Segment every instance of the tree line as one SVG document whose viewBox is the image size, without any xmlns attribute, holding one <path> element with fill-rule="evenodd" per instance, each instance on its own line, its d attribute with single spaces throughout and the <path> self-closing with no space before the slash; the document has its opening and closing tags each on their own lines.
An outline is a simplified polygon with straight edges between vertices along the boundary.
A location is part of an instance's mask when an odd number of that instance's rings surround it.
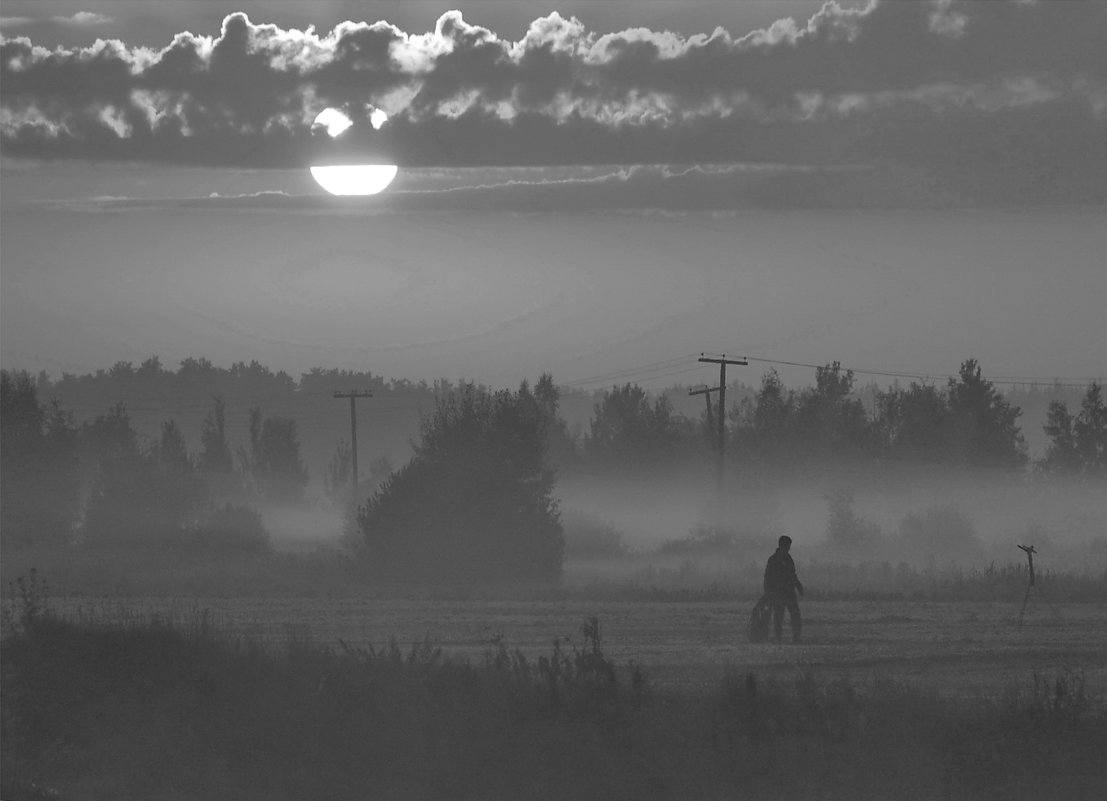
<svg viewBox="0 0 1107 801">
<path fill-rule="evenodd" d="M 857 395 L 855 374 L 835 362 L 816 369 L 815 385 L 799 390 L 786 388 L 773 368 L 764 374 L 759 389 L 726 409 L 724 432 L 728 458 L 782 473 L 808 472 L 846 461 L 881 468 L 889 463 L 938 465 L 969 468 L 1033 469 L 1039 473 L 1107 477 L 1107 417 L 1100 384 L 1089 385 L 1077 412 L 1070 412 L 1066 401 L 1051 401 L 1045 431 L 1050 443 L 1041 459 L 1031 460 L 1018 419 L 1021 413 L 984 375 L 980 364 L 969 358 L 944 386 L 922 382 L 875 391 L 871 412 Z M 578 447 L 579 456 L 613 463 L 656 464 L 682 454 L 707 452 L 715 446 L 717 431 L 705 412 L 697 422 L 677 413 L 665 397 L 653 398 L 640 387 L 628 384 L 608 390 L 596 406 L 589 433 Z"/>
<path fill-rule="evenodd" d="M 686 458 L 710 455 L 717 435 L 705 413 L 698 421 L 676 412 L 666 396 L 655 396 L 631 383 L 598 394 L 587 431 L 574 434 L 560 413 L 561 389 L 545 374 L 532 388 L 526 381 L 514 392 L 470 384 L 436 384 L 433 408 L 422 415 L 412 458 L 395 470 L 388 460 L 377 460 L 352 500 L 343 490 L 348 473 L 349 447 L 339 442 L 324 482 L 336 501 L 348 504 L 356 524 L 349 544 L 375 568 L 391 575 L 548 576 L 558 572 L 565 548 L 554 490 L 558 472 L 680 466 Z M 209 398 L 197 452 L 191 452 L 176 422 L 164 419 L 155 438 L 140 437 L 123 402 L 80 424 L 56 399 L 41 401 L 38 381 L 25 372 L 2 371 L 2 512 L 5 544 L 148 545 L 257 552 L 268 546 L 256 507 L 262 502 L 302 503 L 309 483 L 295 417 L 265 415 L 258 405 L 249 409 L 245 438 L 235 446 L 229 435 L 224 401 Z M 813 387 L 787 389 L 773 369 L 765 374 L 758 390 L 734 403 L 723 418 L 731 458 L 784 474 L 809 471 L 848 461 L 878 469 L 888 462 L 1002 469 L 1021 476 L 1029 466 L 1042 477 L 1062 475 L 1100 481 L 1107 477 L 1107 415 L 1098 383 L 1087 388 L 1078 411 L 1059 400 L 1051 404 L 1045 431 L 1050 443 L 1043 457 L 1031 463 L 1018 422 L 1019 413 L 970 358 L 944 386 L 920 382 L 876 392 L 871 411 L 857 397 L 854 374 L 836 362 L 817 369 Z M 287 388 L 283 375 L 247 366 L 246 374 Z M 333 390 L 336 376 L 314 372 L 321 393 Z"/>
<path fill-rule="evenodd" d="M 125 404 L 121 402 L 82 424 L 55 399 L 41 403 L 35 383 L 26 372 L 1 371 L 0 380 L 0 424 L 3 447 L 0 451 L 0 509 L 5 545 L 80 543 L 87 546 L 210 546 L 218 549 L 265 550 L 269 545 L 258 514 L 251 508 L 258 500 L 302 501 L 309 476 L 300 454 L 296 422 L 290 418 L 264 417 L 260 408 L 250 409 L 248 441 L 233 451 L 226 433 L 225 405 L 216 397 L 204 422 L 201 451 L 190 452 L 179 427 L 172 419 L 163 420 L 156 438 L 143 438 L 133 425 Z"/>
</svg>

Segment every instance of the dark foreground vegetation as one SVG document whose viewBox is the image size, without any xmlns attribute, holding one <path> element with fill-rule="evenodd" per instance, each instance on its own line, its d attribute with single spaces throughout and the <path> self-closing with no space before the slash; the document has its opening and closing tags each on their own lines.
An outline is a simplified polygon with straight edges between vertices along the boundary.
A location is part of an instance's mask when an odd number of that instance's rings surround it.
<svg viewBox="0 0 1107 801">
<path fill-rule="evenodd" d="M 1107 714 L 1100 702 L 1085 695 L 1082 675 L 1029 676 L 1002 699 L 948 700 L 936 692 L 894 683 L 820 683 L 808 675 L 758 676 L 733 666 L 713 686 L 692 693 L 658 689 L 633 666 L 617 666 L 604 653 L 598 619 L 586 620 L 578 637 L 554 643 L 549 653 L 533 660 L 494 639 L 482 661 L 452 662 L 430 645 L 362 650 L 298 642 L 280 649 L 220 633 L 202 614 L 187 624 L 154 621 L 112 626 L 67 622 L 51 614 L 33 588 L 25 583 L 2 649 L 2 798 L 7 799 L 367 799 L 559 799 L 836 798 L 1097 799 L 1106 781 Z"/>
</svg>

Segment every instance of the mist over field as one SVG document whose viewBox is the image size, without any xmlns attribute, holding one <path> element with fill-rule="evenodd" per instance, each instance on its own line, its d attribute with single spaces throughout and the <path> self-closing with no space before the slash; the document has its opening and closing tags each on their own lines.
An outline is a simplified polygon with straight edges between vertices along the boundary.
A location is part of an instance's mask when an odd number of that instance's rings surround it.
<svg viewBox="0 0 1107 801">
<path fill-rule="evenodd" d="M 982 374 L 978 379 L 999 409 L 1015 410 L 1006 467 L 950 461 L 940 449 L 928 458 L 907 457 L 868 441 L 882 430 L 893 400 L 926 391 L 926 385 L 857 386 L 856 378 L 829 367 L 817 369 L 820 385 L 836 375 L 849 395 L 819 397 L 826 387 L 776 385 L 775 370 L 765 371 L 761 389 L 737 382 L 729 392 L 728 452 L 720 485 L 714 429 L 685 384 L 651 392 L 629 383 L 602 391 L 544 384 L 554 397 L 545 461 L 553 477 L 548 489 L 566 539 L 564 571 L 570 582 L 584 563 L 623 563 L 604 575 L 609 582 L 634 581 L 644 567 L 713 569 L 718 575 L 686 575 L 691 585 L 704 586 L 734 570 L 729 578 L 748 591 L 780 534 L 793 537 L 797 562 L 904 565 L 949 571 L 1019 563 L 1018 544 L 1036 544 L 1042 568 L 1094 572 L 1107 568 L 1103 533 L 1107 528 L 1107 510 L 1098 474 L 1060 467 L 1054 407 L 1080 411 L 1083 395 L 1076 387 L 1012 388 L 1004 396 Z M 320 549 L 346 552 L 360 541 L 357 510 L 375 502 L 378 489 L 423 458 L 432 420 L 474 387 L 465 383 L 389 381 L 372 374 L 314 368 L 295 380 L 258 363 L 224 366 L 189 358 L 176 371 L 152 357 L 137 366 L 124 362 L 94 374 L 48 377 L 6 372 L 7 399 L 12 416 L 27 413 L 12 398 L 49 397 L 58 405 L 46 418 L 78 447 L 74 516 L 41 541 L 72 547 L 76 559 L 90 540 L 89 505 L 112 486 L 102 482 L 116 470 L 100 443 L 118 441 L 146 471 L 163 474 L 176 488 L 128 489 L 123 471 L 112 526 L 137 529 L 119 543 L 154 544 L 171 531 L 188 531 L 224 502 L 255 509 L 272 550 L 303 555 Z M 787 392 L 797 428 L 762 441 L 757 422 L 779 387 Z M 359 493 L 350 496 L 349 403 L 332 395 L 360 388 L 368 394 L 358 402 Z M 857 427 L 855 446 L 831 432 L 802 428 L 805 415 L 823 404 L 822 415 Z M 29 515 L 13 526 L 48 525 L 35 508 L 56 504 L 44 488 L 21 482 Z M 152 493 L 165 498 L 146 512 L 146 523 L 128 522 L 124 506 Z M 285 446 L 290 473 L 283 478 L 268 477 L 265 454 Z M 479 463 L 481 446 L 475 440 L 456 454 L 462 465 Z M 8 538 L 6 549 L 35 545 L 33 529 Z M 225 462 L 215 466 L 214 441 L 223 449 Z M 936 427 L 927 435 L 936 443 L 948 434 Z M 1029 445 L 1032 426 L 1040 427 L 1036 449 Z M 20 457 L 12 456 L 8 475 L 15 477 Z M 144 537 L 142 526 L 168 532 Z M 430 485 L 428 499 L 449 488 Z M 506 391 L 481 387 L 490 398 Z"/>
</svg>

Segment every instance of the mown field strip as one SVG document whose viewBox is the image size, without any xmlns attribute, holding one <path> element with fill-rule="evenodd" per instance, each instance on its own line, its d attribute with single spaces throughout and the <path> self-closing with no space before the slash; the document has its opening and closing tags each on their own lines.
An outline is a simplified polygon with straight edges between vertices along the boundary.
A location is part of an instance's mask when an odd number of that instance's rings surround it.
<svg viewBox="0 0 1107 801">
<path fill-rule="evenodd" d="M 272 599 L 56 598 L 50 602 L 63 616 L 110 623 L 147 620 L 155 616 L 185 627 L 204 621 L 229 634 L 272 644 L 301 640 L 337 645 L 340 640 L 352 647 L 383 646 L 393 637 L 405 649 L 427 642 L 454 658 L 480 660 L 499 641 L 532 657 L 551 652 L 555 639 L 568 649 L 583 642 L 579 628 L 588 617 L 599 617 L 605 652 L 619 664 L 636 663 L 659 686 L 690 688 L 712 684 L 730 667 L 789 679 L 805 671 L 826 679 L 910 681 L 954 695 L 997 695 L 1018 684 L 1028 684 L 1035 673 L 1049 676 L 1068 670 L 1083 672 L 1090 697 L 1107 698 L 1107 606 L 1099 604 L 1030 605 L 1022 626 L 1018 626 L 1018 606 L 997 603 L 845 602 L 816 601 L 803 604 L 804 644 L 754 645 L 745 641 L 746 605 L 723 602 L 497 601 L 464 600 Z"/>
</svg>

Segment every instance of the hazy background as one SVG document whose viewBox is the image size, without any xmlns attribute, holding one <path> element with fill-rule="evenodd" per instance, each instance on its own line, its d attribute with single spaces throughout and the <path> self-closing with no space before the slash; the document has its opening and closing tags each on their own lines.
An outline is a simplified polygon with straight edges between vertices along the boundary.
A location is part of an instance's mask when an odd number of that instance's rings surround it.
<svg viewBox="0 0 1107 801">
<path fill-rule="evenodd" d="M 223 204 L 217 200 L 53 203 L 4 209 L 2 350 L 5 367 L 82 372 L 157 355 L 168 367 L 191 355 L 223 363 L 253 359 L 295 375 L 316 366 L 371 370 L 383 376 L 416 380 L 471 379 L 504 386 L 546 371 L 568 384 L 673 360 L 661 376 L 640 376 L 654 386 L 713 381 L 715 370 L 694 361 L 702 351 L 820 364 L 839 359 L 848 368 L 943 377 L 954 373 L 962 359 L 975 356 L 994 378 L 1085 380 L 1102 375 L 1107 326 L 1101 302 L 1107 295 L 1107 226 L 1097 210 L 746 210 L 657 212 L 652 210 L 538 211 L 434 209 L 396 212 L 377 206 L 287 208 L 246 197 Z M 779 367 L 787 381 L 810 380 L 811 371 Z M 754 384 L 760 379 L 756 367 L 735 376 Z"/>
<path fill-rule="evenodd" d="M 192 356 L 224 365 L 255 361 L 294 377 L 313 368 L 343 368 L 407 381 L 472 380 L 503 389 L 548 372 L 565 391 L 567 419 L 585 434 L 593 398 L 570 395 L 633 382 L 652 389 L 715 383 L 718 371 L 695 361 L 701 352 L 752 358 L 727 376 L 755 387 L 770 366 L 794 389 L 812 384 L 814 367 L 836 361 L 856 374 L 858 392 L 916 380 L 941 385 L 970 357 L 1001 390 L 1017 386 L 1077 392 L 1105 375 L 1107 205 L 1107 3 L 565 2 L 440 2 L 172 4 L 153 12 L 134 2 L 10 2 L 4 4 L 0 91 L 0 365 L 59 378 L 157 358 L 170 370 Z M 644 545 L 683 534 L 714 509 L 711 459 L 678 478 L 566 477 L 559 488 L 567 506 L 588 507 Z M 961 502 L 990 516 L 982 528 L 997 538 L 1041 511 L 1066 507 L 989 481 L 947 481 L 940 475 L 924 482 L 857 488 L 857 509 L 888 525 L 926 504 Z M 306 168 L 319 151 L 310 122 L 327 105 L 355 114 L 354 141 L 395 157 L 400 177 L 384 195 L 360 200 L 334 200 L 313 184 Z M 817 533 L 832 482 L 779 488 L 744 482 L 776 526 Z M 419 405 L 384 409 L 365 402 L 361 460 L 408 458 Z M 121 396 L 71 408 L 84 421 L 125 400 L 145 434 L 177 416 L 192 449 L 205 408 Z M 315 484 L 346 421 L 341 403 L 299 419 Z M 1020 420 L 1034 458 L 1042 453 L 1045 397 Z M 378 137 L 361 117 L 373 105 L 392 118 Z M 240 436 L 253 398 L 242 400 L 229 422 Z"/>
</svg>

